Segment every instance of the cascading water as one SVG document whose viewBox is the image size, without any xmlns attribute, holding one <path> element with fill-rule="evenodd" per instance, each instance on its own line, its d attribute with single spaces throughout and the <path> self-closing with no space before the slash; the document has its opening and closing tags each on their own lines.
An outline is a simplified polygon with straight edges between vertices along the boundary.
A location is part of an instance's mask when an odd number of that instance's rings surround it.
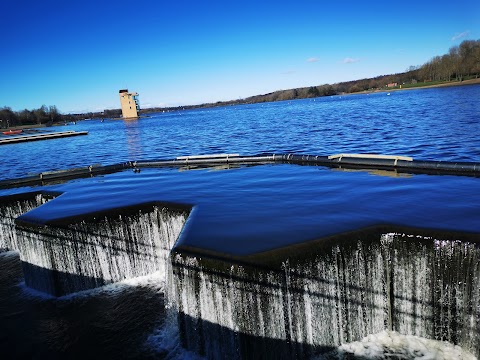
<svg viewBox="0 0 480 360">
<path fill-rule="evenodd" d="M 172 266 L 174 276 L 170 296 L 175 296 L 175 301 L 178 307 L 180 333 L 183 346 L 209 358 L 250 358 L 270 356 L 277 358 L 287 358 L 290 350 L 287 344 L 288 337 L 285 314 L 287 307 L 283 291 L 285 278 L 281 272 L 259 271 L 254 268 L 247 268 L 239 266 L 229 266 L 220 262 L 212 264 L 215 268 L 205 267 L 195 258 L 176 255 Z"/>
<path fill-rule="evenodd" d="M 210 358 L 304 358 L 326 353 L 341 353 L 357 347 L 371 348 L 371 342 L 398 342 L 398 334 L 420 337 L 406 342 L 424 344 L 422 338 L 445 341 L 458 345 L 478 356 L 480 352 L 479 333 L 480 275 L 478 245 L 466 242 L 400 234 L 391 234 L 332 244 L 313 245 L 312 251 L 302 257 L 284 261 L 281 266 L 265 268 L 260 262 L 248 264 L 233 264 L 229 261 L 176 253 L 172 258 L 171 252 L 190 212 L 190 208 L 171 208 L 159 205 L 138 205 L 127 209 L 58 221 L 42 227 L 19 220 L 15 226 L 14 218 L 49 200 L 39 193 L 27 196 L 4 199 L 0 208 L 4 217 L 2 224 L 2 248 L 19 250 L 26 284 L 30 287 L 57 296 L 92 288 L 138 276 L 159 273 L 165 286 L 166 318 L 171 333 L 178 333 L 183 347 Z"/>
<path fill-rule="evenodd" d="M 316 256 L 314 260 L 309 262 L 293 265 L 288 273 L 290 287 L 287 292 L 291 293 L 292 305 L 291 311 L 294 339 L 297 343 L 308 344 L 314 347 L 325 346 L 332 346 L 359 339 L 368 334 L 379 332 L 387 327 L 389 321 L 388 284 L 386 278 L 387 264 L 382 246 L 379 242 L 355 241 L 349 244 L 336 245 Z"/>
<path fill-rule="evenodd" d="M 54 194 L 38 193 L 31 193 L 9 196 L 0 198 L 0 251 L 18 250 L 17 238 L 15 228 L 15 219 L 19 216 L 45 203 L 54 197 Z"/>
<path fill-rule="evenodd" d="M 392 329 L 403 334 L 410 334 L 432 339 L 446 341 L 457 344 L 479 356 L 480 352 L 480 295 L 480 250 L 478 245 L 464 242 L 427 239 L 403 235 L 397 235 L 393 242 L 394 255 L 392 265 L 394 274 L 392 283 L 394 298 L 392 305 L 394 321 Z"/>
<path fill-rule="evenodd" d="M 3 217 L 2 239 L 9 239 L 7 249 L 15 248 L 18 252 L 2 252 L 0 260 L 1 275 L 0 280 L 0 324 L 0 338 L 5 345 L 10 344 L 4 352 L 7 357 L 28 357 L 32 354 L 48 357 L 91 357 L 94 353 L 109 357 L 123 354 L 147 356 L 153 350 L 157 355 L 177 352 L 177 358 L 184 358 L 185 351 L 173 345 L 178 337 L 175 308 L 164 297 L 167 282 L 171 280 L 170 251 L 176 241 L 191 210 L 190 206 L 166 204 L 158 202 L 105 211 L 100 213 L 56 221 L 43 226 L 30 216 L 16 218 L 49 200 L 35 194 L 25 194 L 21 196 L 0 198 Z M 160 341 L 152 335 L 153 341 L 147 349 L 142 344 L 157 326 L 166 331 L 167 339 Z M 31 290 L 35 289 L 45 293 L 58 296 L 120 281 L 119 283 L 93 290 L 60 297 L 56 299 Z M 99 338 L 92 342 L 91 334 Z M 85 323 L 90 327 L 85 333 Z"/>
<path fill-rule="evenodd" d="M 334 349 L 342 344 L 360 340 L 371 334 L 381 334 L 384 330 L 454 343 L 478 356 L 480 352 L 478 340 L 479 326 L 479 284 L 478 247 L 472 244 L 455 241 L 440 241 L 429 238 L 409 236 L 401 234 L 387 234 L 373 241 L 358 240 L 321 249 L 313 259 L 293 264 L 284 262 L 282 271 L 262 270 L 248 266 L 229 266 L 225 263 L 177 255 L 174 261 L 175 289 L 172 293 L 177 299 L 182 340 L 185 347 L 212 358 L 303 358 Z"/>
<path fill-rule="evenodd" d="M 170 251 L 181 231 L 188 215 L 187 211 L 172 210 L 165 207 L 154 206 L 146 212 L 140 208 L 131 215 L 125 216 L 120 215 L 114 216 L 106 215 L 97 217 L 98 219 L 76 221 L 60 226 L 35 226 L 17 225 L 17 236 L 20 240 L 18 244 L 25 277 L 26 284 L 30 287 L 55 296 L 59 296 L 116 282 L 126 279 L 150 274 L 158 271 L 162 274 L 166 273 L 165 268 Z"/>
</svg>

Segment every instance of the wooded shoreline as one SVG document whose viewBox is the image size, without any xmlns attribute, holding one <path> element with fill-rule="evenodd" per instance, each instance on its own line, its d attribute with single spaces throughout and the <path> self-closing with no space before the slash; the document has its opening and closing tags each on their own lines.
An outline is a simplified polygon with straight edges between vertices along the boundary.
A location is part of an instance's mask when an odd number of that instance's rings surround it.
<svg viewBox="0 0 480 360">
<path fill-rule="evenodd" d="M 363 92 L 337 94 L 342 96 L 349 95 L 355 95 L 371 93 L 392 92 L 399 91 L 423 89 L 459 86 L 464 86 L 480 84 L 480 77 L 478 78 L 460 81 L 452 81 L 438 84 L 413 87 L 369 90 L 361 91 Z M 221 105 L 217 103 L 213 104 L 203 104 L 199 105 L 183 106 L 172 108 L 149 108 L 140 110 L 140 114 L 145 114 L 166 111 L 179 111 L 197 108 L 207 108 L 223 106 L 242 105 L 240 104 L 227 104 Z M 0 130 L 13 129 L 22 129 L 41 128 L 53 126 L 60 126 L 65 125 L 65 122 L 56 122 L 58 123 L 46 124 L 38 124 L 9 126 L 11 127 L 5 128 L 0 127 Z M 96 117 L 94 113 L 89 113 L 87 118 L 102 118 L 100 119 L 108 118 L 102 113 L 98 113 Z M 75 117 L 74 121 L 80 121 L 85 119 Z M 115 117 L 108 117 L 111 118 L 120 118 L 120 116 Z M 119 110 L 120 114 L 121 114 L 120 108 Z M 331 96 L 338 95 L 336 94 Z"/>
<path fill-rule="evenodd" d="M 247 98 L 194 105 L 171 107 L 153 107 L 140 110 L 140 115 L 150 113 L 238 105 L 322 97 L 326 96 L 358 94 L 415 89 L 476 84 L 480 83 L 480 40 L 465 40 L 460 45 L 452 47 L 447 54 L 435 57 L 428 62 L 421 66 L 411 66 L 406 72 L 338 83 L 275 91 L 267 94 L 251 96 Z M 39 109 L 14 112 L 8 107 L 0 108 L 0 129 L 9 129 L 26 127 L 49 126 L 56 124 L 69 123 L 92 118 L 121 118 L 121 109 L 107 109 L 101 112 L 93 112 L 78 114 L 61 114 L 55 106 L 48 106 L 42 105 Z"/>
</svg>

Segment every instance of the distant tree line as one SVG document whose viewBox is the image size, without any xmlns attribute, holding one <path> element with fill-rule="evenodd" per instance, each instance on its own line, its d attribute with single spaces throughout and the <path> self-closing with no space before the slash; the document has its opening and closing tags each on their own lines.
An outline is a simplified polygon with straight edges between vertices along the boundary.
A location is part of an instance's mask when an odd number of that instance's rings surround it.
<svg viewBox="0 0 480 360">
<path fill-rule="evenodd" d="M 418 69 L 418 77 L 424 80 L 437 81 L 448 81 L 455 80 L 460 81 L 469 76 L 474 76 L 478 78 L 480 74 L 480 40 L 465 40 L 460 45 L 450 48 L 448 53 L 442 56 L 436 56 Z"/>
<path fill-rule="evenodd" d="M 249 103 L 286 100 L 324 96 L 336 95 L 344 93 L 355 93 L 365 91 L 370 91 L 384 89 L 390 84 L 415 84 L 419 82 L 425 83 L 443 81 L 461 81 L 468 77 L 478 78 L 480 75 L 480 40 L 465 40 L 460 45 L 450 48 L 448 54 L 435 57 L 422 66 L 410 66 L 405 72 L 396 74 L 379 76 L 372 78 L 356 80 L 338 83 L 331 85 L 324 85 L 312 87 L 278 91 L 268 94 L 250 97 L 238 102 Z"/>
<path fill-rule="evenodd" d="M 460 45 L 450 48 L 448 53 L 442 56 L 436 56 L 422 66 L 410 66 L 405 72 L 396 74 L 379 76 L 372 78 L 356 80 L 345 82 L 285 90 L 281 90 L 266 94 L 253 96 L 243 99 L 179 107 L 142 109 L 139 113 L 146 113 L 184 109 L 202 108 L 233 105 L 311 98 L 366 91 L 373 91 L 386 88 L 395 84 L 407 85 L 421 82 L 426 83 L 445 81 L 461 81 L 467 78 L 478 78 L 480 74 L 480 40 L 465 40 Z M 50 124 L 80 120 L 88 118 L 116 118 L 121 116 L 121 109 L 104 110 L 103 112 L 61 115 L 55 106 L 43 106 L 38 109 L 15 112 L 7 107 L 0 108 L 0 128 L 22 125 Z"/>
<path fill-rule="evenodd" d="M 55 106 L 48 106 L 42 105 L 40 108 L 32 110 L 27 109 L 17 112 L 11 110 L 11 108 L 7 107 L 0 108 L 0 129 L 18 126 L 31 126 L 44 125 L 49 126 L 57 124 L 72 122 L 92 118 L 104 118 L 108 117 L 112 118 L 121 116 L 121 109 L 106 110 L 102 112 L 93 112 L 78 114 L 61 114 Z"/>
<path fill-rule="evenodd" d="M 19 112 L 15 112 L 10 109 L 12 108 L 6 107 L 0 108 L 0 128 L 5 128 L 14 126 L 25 125 L 50 124 L 56 123 L 61 121 L 64 115 L 60 114 L 56 106 L 48 106 L 42 105 L 39 109 L 30 110 L 26 109 Z"/>
<path fill-rule="evenodd" d="M 179 107 L 183 109 L 258 103 L 336 95 L 348 93 L 356 93 L 364 91 L 372 91 L 384 89 L 393 84 L 405 85 L 438 81 L 461 81 L 468 77 L 478 78 L 480 74 L 480 40 L 466 40 L 459 45 L 451 48 L 448 54 L 437 56 L 422 66 L 410 66 L 405 72 L 396 74 L 378 76 L 373 78 L 361 79 L 339 83 L 277 91 L 270 93 L 236 100 Z M 143 113 L 152 112 L 176 110 L 180 108 L 153 108 L 141 110 Z"/>
</svg>

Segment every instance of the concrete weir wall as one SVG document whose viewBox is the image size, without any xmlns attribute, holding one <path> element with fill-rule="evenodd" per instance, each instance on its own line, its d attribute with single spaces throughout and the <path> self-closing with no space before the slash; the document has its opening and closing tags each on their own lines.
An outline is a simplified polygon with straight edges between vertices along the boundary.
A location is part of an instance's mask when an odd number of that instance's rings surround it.
<svg viewBox="0 0 480 360">
<path fill-rule="evenodd" d="M 301 358 L 386 330 L 454 343 L 478 356 L 480 355 L 480 276 L 479 261 L 480 251 L 477 245 L 455 241 L 438 241 L 430 238 L 410 236 L 402 234 L 383 234 L 380 239 L 362 240 L 334 245 L 305 262 L 292 263 L 284 262 L 281 270 L 273 271 L 247 266 L 233 266 L 219 260 L 211 261 L 190 256 L 178 255 L 174 258 L 173 267 L 175 281 L 171 292 L 177 302 L 183 346 L 212 358 Z"/>
</svg>

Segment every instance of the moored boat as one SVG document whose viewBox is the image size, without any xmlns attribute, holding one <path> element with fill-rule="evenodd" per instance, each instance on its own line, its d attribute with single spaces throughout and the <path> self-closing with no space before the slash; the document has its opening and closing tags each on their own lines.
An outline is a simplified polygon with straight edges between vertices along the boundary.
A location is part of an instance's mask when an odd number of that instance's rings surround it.
<svg viewBox="0 0 480 360">
<path fill-rule="evenodd" d="M 17 130 L 13 130 L 3 131 L 3 134 L 6 135 L 14 135 L 19 134 L 23 132 L 23 130 L 19 129 Z"/>
</svg>

